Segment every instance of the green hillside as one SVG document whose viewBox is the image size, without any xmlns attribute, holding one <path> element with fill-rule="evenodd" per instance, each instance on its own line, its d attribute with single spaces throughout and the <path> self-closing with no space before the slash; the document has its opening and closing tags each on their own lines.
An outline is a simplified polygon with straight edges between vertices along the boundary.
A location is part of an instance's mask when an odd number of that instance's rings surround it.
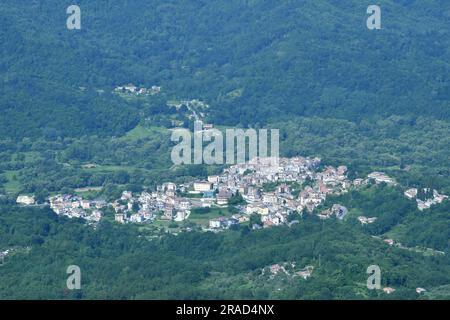
<svg viewBox="0 0 450 320">
<path fill-rule="evenodd" d="M 449 15 L 450 5 L 447 1 L 379 1 L 383 11 L 383 30 L 371 31 L 366 28 L 366 5 L 358 1 L 230 1 L 128 1 L 120 4 L 115 1 L 78 1 L 82 11 L 82 30 L 76 31 L 66 30 L 66 4 L 55 0 L 29 4 L 6 0 L 0 4 L 1 43 L 0 74 L 2 79 L 0 133 L 4 136 L 39 136 L 44 128 L 55 130 L 61 135 L 76 136 L 93 133 L 98 134 L 119 135 L 135 126 L 139 113 L 137 106 L 132 107 L 108 94 L 115 86 L 131 82 L 142 86 L 161 85 L 169 97 L 205 99 L 212 107 L 208 118 L 216 124 L 254 124 L 292 115 L 344 118 L 352 121 L 394 115 L 419 115 L 448 120 L 450 89 Z M 79 87 L 87 87 L 88 91 L 80 92 Z M 95 90 L 106 90 L 102 96 Z"/>
<path fill-rule="evenodd" d="M 68 2 L 58 0 L 34 1 L 2 0 L 0 6 L 0 255 L 0 300 L 10 299 L 448 299 L 450 290 L 450 201 L 444 199 L 423 212 L 403 194 L 409 187 L 450 196 L 450 0 L 381 0 L 382 30 L 367 30 L 367 3 L 356 0 L 126 0 L 80 0 L 82 30 L 67 30 L 66 25 Z M 313 212 L 297 215 L 296 209 L 285 216 L 299 223 L 255 230 L 251 226 L 262 221 L 257 215 L 225 232 L 203 232 L 210 219 L 231 215 L 243 208 L 233 206 L 245 202 L 239 192 L 229 207 L 195 208 L 189 221 L 160 220 L 162 206 L 152 207 L 155 222 L 115 224 L 115 205 L 132 206 L 125 214 L 138 213 L 139 204 L 119 200 L 124 190 L 152 192 L 164 182 L 185 183 L 222 173 L 224 165 L 174 165 L 170 158 L 172 148 L 171 131 L 174 127 L 192 128 L 196 116 L 218 128 L 279 128 L 281 157 L 321 157 L 321 166 L 348 166 L 348 182 L 380 170 L 396 180 L 397 185 L 373 184 L 348 188 L 344 194 L 330 196 Z M 104 218 L 93 226 L 80 219 L 55 215 L 44 202 L 55 194 L 75 194 L 89 200 L 105 200 Z M 397 288 L 392 295 L 366 289 L 367 266 L 377 264 L 382 268 L 382 286 Z M 66 267 L 72 264 L 79 265 L 83 273 L 83 290 L 66 290 Z M 346 219 L 319 220 L 316 214 L 339 203 L 349 209 Z M 114 89 L 129 84 L 156 90 L 142 96 Z M 292 266 L 292 272 L 273 276 L 263 272 L 275 264 Z M 38 204 L 26 207 L 16 204 L 18 195 L 35 195 Z M 190 186 L 167 198 L 188 195 L 198 202 L 203 193 L 188 194 Z M 295 182 L 296 195 L 313 180 Z M 363 215 L 377 220 L 364 226 L 357 218 Z M 307 280 L 298 275 L 299 270 L 314 270 Z M 263 186 L 274 191 L 279 184 L 272 181 Z M 416 294 L 417 287 L 427 288 L 425 294 Z M 395 240 L 395 246 L 382 241 L 387 238 Z"/>
</svg>

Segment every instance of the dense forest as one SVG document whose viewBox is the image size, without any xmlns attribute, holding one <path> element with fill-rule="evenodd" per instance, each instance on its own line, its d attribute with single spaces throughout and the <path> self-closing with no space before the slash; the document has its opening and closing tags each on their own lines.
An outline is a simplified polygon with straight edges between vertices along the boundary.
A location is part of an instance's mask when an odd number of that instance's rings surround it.
<svg viewBox="0 0 450 320">
<path fill-rule="evenodd" d="M 283 0 L 182 0 L 76 1 L 81 8 L 82 30 L 67 30 L 66 25 L 68 3 L 54 0 L 40 1 L 2 0 L 0 8 L 0 250 L 12 249 L 0 263 L 0 299 L 423 299 L 450 299 L 450 205 L 448 200 L 422 213 L 403 193 L 407 187 L 432 188 L 450 196 L 450 2 L 446 0 L 379 0 L 382 11 L 382 30 L 367 30 L 367 4 L 356 0 Z M 318 211 L 339 203 L 350 209 L 345 221 L 319 219 L 313 214 L 305 214 L 296 225 L 257 230 L 244 225 L 223 233 L 197 232 L 153 235 L 135 225 L 115 225 L 111 211 L 94 229 L 80 220 L 59 217 L 42 204 L 50 194 L 75 193 L 77 188 L 98 187 L 98 191 L 82 194 L 91 198 L 117 199 L 123 190 L 138 192 L 168 181 L 183 182 L 221 172 L 223 166 L 172 166 L 170 132 L 175 123 L 192 128 L 188 109 L 169 107 L 168 101 L 203 100 L 209 105 L 203 119 L 222 129 L 231 127 L 280 129 L 280 155 L 322 157 L 322 165 L 348 166 L 350 179 L 366 177 L 371 171 L 383 171 L 395 178 L 399 186 L 371 185 L 327 200 Z M 261 270 L 272 264 L 294 261 L 301 267 L 314 266 L 313 276 L 307 280 L 282 275 L 269 280 Z M 391 296 L 366 288 L 366 268 L 374 263 L 382 268 L 382 285 L 397 288 Z M 144 87 L 161 86 L 159 94 L 139 98 L 114 93 L 114 88 L 130 83 Z M 66 290 L 66 268 L 73 263 L 82 269 L 82 291 Z M 35 194 L 39 206 L 21 207 L 14 204 L 18 194 Z M 362 227 L 357 218 L 360 214 L 378 218 L 376 223 Z M 381 240 L 393 237 L 402 246 L 389 246 Z M 428 289 L 422 296 L 415 292 L 417 286 Z"/>
<path fill-rule="evenodd" d="M 173 167 L 170 158 L 170 150 L 173 145 L 170 140 L 170 132 L 167 128 L 152 126 L 144 123 L 121 137 L 110 138 L 92 135 L 78 138 L 63 138 L 51 135 L 41 138 L 27 139 L 17 142 L 10 139 L 0 140 L 0 193 L 14 195 L 39 191 L 55 192 L 77 188 L 122 185 L 154 186 L 163 181 L 183 181 L 192 177 L 205 177 L 209 173 L 220 172 L 221 166 L 206 166 L 196 165 Z M 430 121 L 422 117 L 412 120 L 406 117 L 393 116 L 376 122 L 366 121 L 360 124 L 341 119 L 307 118 L 292 118 L 288 121 L 272 123 L 273 127 L 280 128 L 280 152 L 282 156 L 290 157 L 298 155 L 322 157 L 324 165 L 346 165 L 350 170 L 351 178 L 364 177 L 373 170 L 381 170 L 394 177 L 405 187 L 432 187 L 446 194 L 450 194 L 450 147 L 450 125 L 445 121 L 438 120 Z M 87 168 L 85 164 L 95 164 L 95 168 Z"/>
<path fill-rule="evenodd" d="M 0 39 L 1 43 L 0 68 L 2 87 L 0 94 L 0 135 L 18 138 L 41 135 L 45 129 L 52 130 L 63 136 L 79 136 L 85 134 L 119 135 L 133 128 L 139 115 L 139 107 L 119 101 L 109 94 L 115 86 L 131 83 L 145 86 L 160 85 L 169 96 L 188 99 L 197 98 L 205 100 L 211 105 L 210 120 L 216 124 L 243 125 L 265 124 L 287 115 L 341 118 L 357 122 L 369 118 L 377 119 L 392 115 L 424 116 L 442 120 L 449 120 L 450 70 L 449 2 L 445 0 L 424 1 L 379 1 L 383 8 L 383 30 L 371 31 L 365 27 L 367 5 L 356 0 L 340 1 L 288 1 L 276 2 L 263 0 L 167 1 L 152 1 L 134 0 L 119 4 L 115 1 L 78 1 L 82 12 L 82 29 L 73 31 L 65 28 L 67 3 L 55 0 L 29 3 L 7 0 L 0 3 Z"/>
<path fill-rule="evenodd" d="M 443 288 L 450 280 L 450 264 L 447 255 L 433 254 L 404 247 L 391 247 L 368 234 L 379 230 L 367 230 L 350 220 L 344 222 L 333 220 L 323 222 L 313 216 L 307 216 L 297 225 L 257 231 L 244 227 L 220 234 L 192 232 L 173 236 L 167 235 L 149 240 L 138 228 L 116 225 L 104 220 L 96 229 L 86 227 L 83 222 L 58 217 L 46 209 L 31 208 L 25 209 L 12 208 L 4 204 L 0 208 L 0 246 L 16 246 L 16 252 L 7 257 L 0 269 L 0 299 L 24 298 L 33 299 L 259 299 L 418 299 L 415 288 L 424 286 L 428 291 L 425 300 L 437 290 L 441 297 L 449 297 L 449 291 Z M 382 189 L 373 191 L 352 199 L 354 206 L 367 210 L 383 210 L 386 226 L 396 225 L 395 216 L 399 209 L 395 202 L 395 190 L 385 195 Z M 271 280 L 261 274 L 262 268 L 272 264 L 292 261 L 302 266 L 313 265 L 315 271 L 309 280 L 279 276 Z M 368 290 L 366 268 L 373 264 L 379 265 L 382 271 L 382 286 L 394 286 L 398 291 L 388 296 L 379 291 Z M 82 290 L 70 291 L 66 289 L 66 267 L 73 264 L 80 266 L 82 273 Z M 440 240 L 424 241 L 410 235 L 403 243 L 410 245 L 434 244 L 448 250 L 450 243 Z M 443 216 L 449 210 L 448 206 L 436 208 L 431 215 L 441 215 L 448 235 L 449 218 Z M 427 232 L 431 225 L 414 225 L 415 233 Z"/>
</svg>

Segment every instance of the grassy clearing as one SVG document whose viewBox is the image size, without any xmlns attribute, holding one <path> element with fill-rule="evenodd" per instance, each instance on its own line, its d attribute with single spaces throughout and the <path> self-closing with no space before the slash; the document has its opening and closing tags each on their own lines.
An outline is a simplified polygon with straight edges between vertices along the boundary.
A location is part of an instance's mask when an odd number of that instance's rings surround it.
<svg viewBox="0 0 450 320">
<path fill-rule="evenodd" d="M 131 141 L 146 138 L 153 138 L 156 136 L 160 136 L 165 135 L 169 133 L 169 130 L 165 128 L 153 126 L 151 127 L 144 127 L 139 125 L 134 128 L 135 129 L 130 130 L 128 133 L 119 139 L 126 141 Z"/>
<path fill-rule="evenodd" d="M 196 208 L 192 210 L 188 220 L 197 224 L 201 225 L 205 225 L 205 226 L 209 224 L 209 220 L 221 217 L 230 217 L 233 213 L 229 207 L 223 208 L 217 208 L 211 207 L 213 208 Z"/>
<path fill-rule="evenodd" d="M 8 180 L 8 182 L 7 182 L 3 185 L 6 193 L 16 193 L 20 192 L 23 186 L 21 184 L 16 178 L 15 180 L 15 176 L 17 176 L 19 171 L 5 171 L 4 175 Z"/>
<path fill-rule="evenodd" d="M 102 173 L 106 173 L 122 171 L 126 171 L 130 172 L 137 169 L 146 171 L 144 169 L 132 166 L 128 166 L 110 165 L 97 165 L 96 167 L 90 168 L 83 168 L 83 170 L 90 172 Z"/>
</svg>

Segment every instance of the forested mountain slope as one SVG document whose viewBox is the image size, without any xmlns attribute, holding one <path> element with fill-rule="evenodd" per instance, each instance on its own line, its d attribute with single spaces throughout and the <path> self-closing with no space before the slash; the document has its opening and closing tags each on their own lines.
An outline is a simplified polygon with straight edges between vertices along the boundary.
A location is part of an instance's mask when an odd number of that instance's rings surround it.
<svg viewBox="0 0 450 320">
<path fill-rule="evenodd" d="M 243 0 L 155 1 L 133 0 L 121 2 L 107 0 L 78 2 L 82 15 L 82 30 L 66 29 L 66 10 L 69 4 L 61 1 L 29 1 L 4 0 L 0 5 L 0 111 L 0 133 L 4 136 L 22 137 L 40 135 L 46 127 L 66 136 L 78 136 L 83 134 L 120 135 L 137 124 L 140 106 L 128 104 L 109 94 L 113 87 L 131 82 L 143 86 L 160 85 L 169 96 L 205 99 L 211 106 L 209 117 L 215 123 L 250 125 L 275 120 L 282 115 L 318 116 L 354 120 L 393 115 L 422 115 L 448 120 L 450 91 L 450 38 L 449 33 L 450 3 L 444 0 L 422 1 L 380 1 L 382 12 L 382 30 L 371 31 L 366 28 L 367 4 L 355 0 L 337 1 L 285 1 Z"/>
<path fill-rule="evenodd" d="M 0 268 L 0 298 L 59 299 L 390 299 L 449 298 L 450 278 L 449 201 L 423 212 L 403 195 L 406 188 L 431 188 L 450 195 L 450 2 L 446 0 L 381 0 L 382 30 L 367 30 L 367 3 L 356 0 L 124 0 L 80 0 L 82 30 L 66 29 L 67 7 L 73 3 L 59 0 L 2 0 L 0 4 L 0 251 L 9 250 Z M 173 166 L 170 160 L 170 130 L 177 121 L 187 128 L 188 111 L 167 107 L 167 101 L 199 99 L 209 104 L 204 120 L 218 125 L 280 128 L 280 155 L 321 157 L 323 165 L 348 166 L 350 179 L 365 178 L 371 171 L 382 171 L 397 180 L 397 187 L 369 186 L 327 199 L 326 206 L 340 203 L 349 209 L 348 219 L 320 221 L 315 214 L 303 214 L 297 224 L 258 230 L 246 225 L 222 233 L 182 232 L 175 237 L 160 229 L 134 224 L 124 226 L 114 223 L 115 211 L 110 208 L 95 229 L 81 220 L 59 217 L 42 204 L 49 195 L 83 193 L 89 198 L 118 199 L 126 189 L 138 193 L 169 181 L 181 183 L 221 172 L 222 166 Z M 298 277 L 264 277 L 261 270 L 275 264 L 295 261 L 301 267 L 314 266 L 314 274 L 308 282 Z M 383 271 L 382 285 L 398 289 L 392 296 L 366 289 L 367 265 L 379 264 Z M 161 86 L 161 93 L 144 97 L 113 93 L 114 88 L 130 83 L 144 87 Z M 66 267 L 74 263 L 83 269 L 83 291 L 66 291 Z M 40 205 L 29 207 L 18 206 L 15 199 L 21 194 L 35 195 Z M 374 225 L 364 227 L 357 218 L 362 215 L 379 219 Z M 381 240 L 389 237 L 403 245 L 391 246 Z M 417 287 L 427 288 L 428 294 L 417 295 Z M 192 227 L 188 220 L 179 227 Z"/>
<path fill-rule="evenodd" d="M 421 299 L 414 289 L 420 286 L 442 299 L 449 297 L 448 284 L 450 280 L 449 255 L 428 254 L 410 249 L 392 247 L 366 234 L 358 223 L 341 222 L 334 220 L 323 222 L 312 216 L 291 227 L 280 227 L 251 232 L 247 227 L 218 234 L 193 232 L 147 240 L 136 228 L 103 222 L 95 230 L 84 225 L 81 221 L 58 217 L 47 209 L 29 208 L 11 208 L 0 205 L 0 247 L 15 245 L 13 254 L 7 257 L 0 269 L 0 299 L 356 299 Z M 315 268 L 312 277 L 306 281 L 300 277 L 293 278 L 281 275 L 271 278 L 262 274 L 262 269 L 272 264 L 296 261 L 299 266 L 311 265 Z M 366 286 L 368 266 L 375 263 L 382 268 L 382 286 L 392 286 L 397 289 L 394 294 L 386 295 L 380 290 L 368 290 Z M 66 289 L 67 265 L 76 264 L 82 269 L 82 290 L 71 291 Z M 436 243 L 445 244 L 445 240 L 436 237 Z M 422 231 L 427 228 L 415 228 Z"/>
</svg>

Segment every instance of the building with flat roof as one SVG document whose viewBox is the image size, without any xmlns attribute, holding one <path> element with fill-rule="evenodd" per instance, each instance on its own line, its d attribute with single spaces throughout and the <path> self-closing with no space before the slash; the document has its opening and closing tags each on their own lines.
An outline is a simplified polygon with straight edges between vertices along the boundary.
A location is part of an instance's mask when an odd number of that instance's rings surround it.
<svg viewBox="0 0 450 320">
<path fill-rule="evenodd" d="M 200 192 L 204 192 L 211 191 L 213 186 L 214 185 L 210 182 L 206 181 L 202 181 L 198 182 L 194 182 L 194 190 Z"/>
</svg>

